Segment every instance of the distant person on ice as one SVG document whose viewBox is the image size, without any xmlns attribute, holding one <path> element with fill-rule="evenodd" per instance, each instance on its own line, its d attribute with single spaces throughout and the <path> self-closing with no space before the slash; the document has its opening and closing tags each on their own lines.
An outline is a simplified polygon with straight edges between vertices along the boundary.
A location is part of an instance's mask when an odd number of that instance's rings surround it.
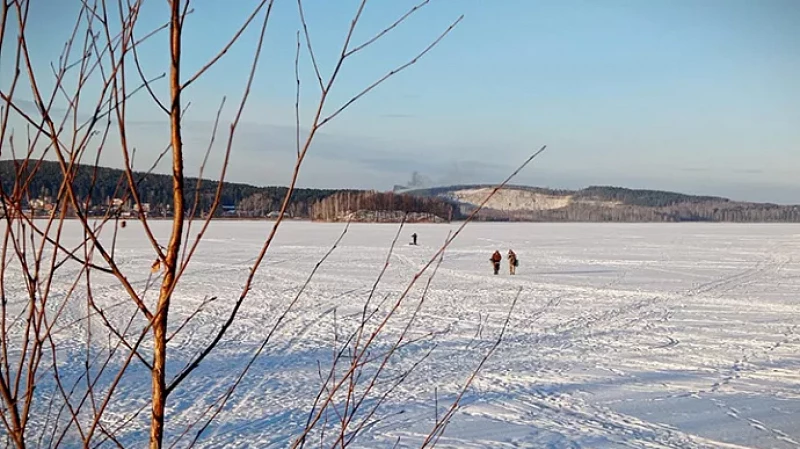
<svg viewBox="0 0 800 449">
<path fill-rule="evenodd" d="M 499 273 L 500 265 L 502 258 L 501 254 L 497 249 L 493 254 L 490 259 L 493 265 L 494 275 L 496 275 Z"/>
<path fill-rule="evenodd" d="M 412 237 L 412 245 L 417 245 L 417 234 L 415 233 L 413 233 L 411 237 Z"/>
<path fill-rule="evenodd" d="M 518 260 L 516 255 L 513 250 L 509 249 L 508 253 L 509 267 L 510 275 L 515 275 L 516 269 L 518 265 Z"/>
</svg>

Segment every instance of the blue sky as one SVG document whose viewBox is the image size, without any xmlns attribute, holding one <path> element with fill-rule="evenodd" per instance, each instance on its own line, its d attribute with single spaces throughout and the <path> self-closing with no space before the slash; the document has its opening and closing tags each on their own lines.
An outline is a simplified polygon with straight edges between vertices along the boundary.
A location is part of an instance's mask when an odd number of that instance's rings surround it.
<svg viewBox="0 0 800 449">
<path fill-rule="evenodd" d="M 379 42 L 347 61 L 329 98 L 328 113 L 378 77 L 413 57 L 462 13 L 465 18 L 441 44 L 417 63 L 365 97 L 324 129 L 311 149 L 299 183 L 304 186 L 388 189 L 407 181 L 416 170 L 438 184 L 499 181 L 530 153 L 545 143 L 550 149 L 517 179 L 517 183 L 563 188 L 603 184 L 720 195 L 746 200 L 800 203 L 800 3 L 794 0 L 628 0 L 434 0 Z M 235 142 L 228 180 L 264 185 L 285 184 L 294 158 L 294 54 L 299 23 L 296 0 L 276 0 L 264 51 L 242 128 Z M 214 113 L 223 95 L 229 96 L 224 120 L 230 120 L 246 77 L 258 29 L 254 26 L 221 62 L 187 92 L 187 166 L 195 171 L 207 144 Z M 252 0 L 221 1 L 197 0 L 185 30 L 185 72 L 192 72 L 222 46 L 256 2 Z M 305 7 L 313 44 L 324 75 L 330 74 L 357 3 L 351 0 L 306 0 Z M 79 2 L 39 1 L 28 31 L 38 67 L 56 59 Z M 129 105 L 130 134 L 142 169 L 148 166 L 167 141 L 166 119 L 143 94 Z M 362 43 L 401 15 L 416 2 L 401 0 L 370 0 L 353 41 Z M 168 70 L 167 35 L 162 33 L 140 48 L 146 73 L 153 76 Z M 301 56 L 303 120 L 307 125 L 319 94 L 306 52 Z M 166 1 L 144 1 L 139 25 L 141 34 L 166 20 Z M 103 158 L 109 165 L 120 165 L 119 153 L 111 150 Z M 159 95 L 166 95 L 168 85 L 163 81 L 153 84 Z M 1 70 L 0 85 L 6 90 L 10 72 Z M 217 143 L 212 163 L 219 163 L 222 147 Z M 8 55 L 4 52 L 1 65 L 8 67 Z"/>
</svg>

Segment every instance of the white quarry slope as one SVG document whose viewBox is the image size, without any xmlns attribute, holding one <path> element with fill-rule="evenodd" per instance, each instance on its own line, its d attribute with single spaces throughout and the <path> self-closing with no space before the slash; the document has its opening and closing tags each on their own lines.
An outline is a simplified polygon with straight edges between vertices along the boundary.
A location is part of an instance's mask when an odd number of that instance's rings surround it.
<svg viewBox="0 0 800 449">
<path fill-rule="evenodd" d="M 572 195 L 549 195 L 528 190 L 508 187 L 500 190 L 490 198 L 485 207 L 492 209 L 506 211 L 537 210 L 547 210 L 560 209 L 569 205 L 573 200 Z M 493 187 L 480 187 L 482 188 L 460 189 L 449 192 L 448 196 L 452 197 L 460 202 L 476 206 L 480 205 L 493 191 Z"/>
<path fill-rule="evenodd" d="M 470 224 L 446 254 L 410 334 L 417 340 L 405 346 L 390 368 L 395 375 L 433 351 L 391 396 L 352 447 L 417 447 L 497 336 L 517 290 L 522 289 L 502 344 L 477 377 L 437 448 L 800 448 L 800 225 L 668 224 L 479 224 Z M 324 373 L 334 345 L 334 329 L 352 328 L 384 262 L 397 225 L 354 224 L 314 279 L 222 411 L 198 441 L 197 448 L 284 448 L 305 422 L 320 384 L 318 360 Z M 169 397 L 167 443 L 172 444 L 235 379 L 265 337 L 283 307 L 296 295 L 309 273 L 339 235 L 345 225 L 287 222 L 282 227 L 239 317 L 217 350 Z M 271 222 L 215 222 L 173 300 L 170 321 L 176 329 L 206 296 L 219 296 L 170 342 L 169 377 L 173 377 L 196 352 L 205 346 L 240 293 L 243 281 Z M 407 225 L 372 303 L 379 304 L 388 293 L 382 314 L 457 225 Z M 147 441 L 149 378 L 139 364 L 123 378 L 103 425 L 116 429 L 143 406 L 146 412 L 121 427 L 119 442 L 128 447 L 144 447 Z M 78 294 L 58 326 L 60 374 L 73 381 L 82 373 L 87 346 L 86 302 Z M 137 288 L 144 288 L 154 256 L 136 221 L 129 221 L 116 244 L 117 259 Z M 95 276 L 95 300 L 125 323 L 134 310 L 112 278 Z M 395 337 L 414 312 L 427 277 L 423 277 L 386 331 Z M 513 247 L 521 262 L 516 276 L 509 276 L 505 259 L 501 274 L 493 277 L 488 259 L 496 248 L 504 254 Z M 42 386 L 32 429 L 43 428 L 52 385 Z M 90 348 L 98 353 L 109 346 L 95 320 Z M 153 221 L 155 233 L 166 241 L 170 223 Z M 195 435 L 195 427 L 174 446 L 186 447 Z M 65 230 L 77 239 L 77 223 L 69 222 Z M 406 245 L 414 231 L 419 235 L 419 246 Z M 77 446 L 76 434 L 64 441 Z"/>
</svg>

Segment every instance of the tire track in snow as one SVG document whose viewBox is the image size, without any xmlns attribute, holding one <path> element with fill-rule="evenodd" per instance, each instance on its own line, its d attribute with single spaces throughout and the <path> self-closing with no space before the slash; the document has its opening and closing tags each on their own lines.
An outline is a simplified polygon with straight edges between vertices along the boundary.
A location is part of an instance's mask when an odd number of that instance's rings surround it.
<svg viewBox="0 0 800 449">
<path fill-rule="evenodd" d="M 504 409 L 503 413 L 492 413 L 485 415 L 491 418 L 520 425 L 529 426 L 557 433 L 574 442 L 577 447 L 584 447 L 577 442 L 588 439 L 596 444 L 598 438 L 626 447 L 637 448 L 643 447 L 665 449 L 706 449 L 728 447 L 734 449 L 743 447 L 711 440 L 683 432 L 671 426 L 642 420 L 632 416 L 619 413 L 607 408 L 590 404 L 575 396 L 556 391 L 528 390 L 523 385 L 517 384 L 498 376 L 484 376 L 484 383 L 491 383 L 491 388 L 499 397 L 482 398 L 464 405 L 462 413 L 477 414 L 470 411 L 470 406 L 476 406 L 479 411 L 481 403 Z M 503 396 L 516 398 L 509 400 L 503 400 Z"/>
<path fill-rule="evenodd" d="M 766 278 L 768 275 L 776 273 L 788 263 L 788 259 L 780 260 L 770 255 L 766 260 L 757 262 L 754 266 L 733 274 L 713 279 L 688 290 L 674 292 L 666 295 L 662 294 L 647 295 L 647 298 L 610 309 L 595 311 L 543 329 L 543 335 L 536 339 L 534 343 L 541 343 L 543 338 L 550 338 L 555 334 L 563 336 L 574 335 L 591 328 L 617 321 L 618 326 L 607 330 L 623 328 L 629 329 L 642 322 L 668 322 L 671 312 L 668 307 L 656 308 L 658 304 L 669 302 L 675 298 L 690 298 L 698 296 L 717 296 L 747 283 Z M 440 267 L 439 271 L 443 274 L 484 282 L 490 282 L 517 286 L 526 285 L 535 291 L 546 287 L 546 285 L 524 280 L 483 276 L 459 272 L 445 267 Z M 567 289 L 576 292 L 592 292 L 599 298 L 613 292 L 607 289 L 597 289 L 582 287 Z M 395 256 L 406 265 L 418 270 L 421 266 L 415 263 L 407 256 L 395 253 Z M 679 345 L 679 340 L 668 335 L 666 343 L 655 348 L 666 349 Z M 640 293 L 613 291 L 617 297 Z M 623 320 L 624 316 L 634 315 L 630 320 Z M 643 330 L 649 328 L 646 323 Z"/>
<path fill-rule="evenodd" d="M 753 266 L 733 274 L 716 278 L 681 292 L 675 292 L 671 295 L 656 295 L 628 304 L 608 310 L 594 311 L 544 329 L 542 334 L 537 337 L 534 343 L 541 344 L 544 338 L 553 337 L 554 333 L 561 336 L 555 340 L 564 341 L 567 335 L 574 336 L 594 327 L 613 322 L 623 323 L 622 317 L 633 315 L 632 320 L 624 321 L 626 329 L 630 329 L 634 323 L 654 319 L 665 321 L 669 319 L 669 309 L 659 310 L 656 306 L 673 298 L 720 297 L 727 292 L 748 284 L 769 278 L 777 273 L 789 263 L 791 259 L 780 258 L 770 255 L 767 259 L 757 262 Z M 716 442 L 706 442 L 695 444 L 699 439 L 687 440 L 683 436 L 677 444 L 671 441 L 675 433 L 672 428 L 653 426 L 639 420 L 639 425 L 645 425 L 649 431 L 663 430 L 669 438 L 659 442 L 656 447 L 673 448 L 696 447 L 720 447 Z M 460 273 L 455 273 L 449 269 L 440 267 L 440 271 L 458 277 L 486 281 L 503 284 L 520 284 L 542 288 L 541 284 L 502 278 L 498 279 Z M 777 429 L 770 428 L 762 423 L 748 418 L 746 423 L 755 428 L 769 433 L 775 438 L 783 442 L 800 446 L 785 433 Z M 679 344 L 678 340 L 668 335 L 666 344 L 657 348 L 668 349 Z M 407 265 L 416 268 L 412 260 L 402 254 L 396 257 Z M 769 349 L 770 351 L 791 340 L 787 337 Z M 637 420 L 625 416 L 621 422 L 631 423 Z M 723 402 L 715 400 L 719 407 L 728 407 Z M 735 376 L 729 376 L 724 382 L 730 381 Z M 728 412 L 729 416 L 739 416 L 733 412 Z M 610 292 L 606 288 L 602 289 L 606 295 Z M 796 325 L 789 334 L 794 335 Z M 563 406 L 559 406 L 558 411 L 563 411 Z M 619 420 L 615 418 L 614 422 L 618 424 Z M 567 423 L 575 422 L 569 419 Z"/>
<path fill-rule="evenodd" d="M 723 378 L 712 385 L 710 391 L 715 392 L 719 391 L 723 386 L 727 385 L 736 379 L 739 379 L 746 370 L 746 366 L 752 360 L 767 357 L 772 352 L 784 345 L 797 342 L 796 333 L 798 326 L 797 324 L 788 328 L 784 333 L 784 338 L 777 342 L 761 350 L 755 350 L 751 351 L 746 355 L 736 360 Z"/>
<path fill-rule="evenodd" d="M 591 310 L 585 314 L 551 326 L 545 327 L 531 343 L 538 344 L 555 338 L 562 348 L 573 347 L 572 341 L 579 335 L 588 332 L 593 328 L 605 325 L 605 330 L 610 332 L 621 329 L 629 330 L 643 322 L 654 321 L 662 322 L 668 319 L 669 310 L 652 308 L 657 304 L 668 301 L 672 297 L 688 297 L 709 293 L 726 286 L 733 288 L 741 281 L 758 275 L 762 271 L 755 267 L 733 275 L 720 278 L 688 291 L 674 293 L 670 295 L 646 294 L 647 298 L 609 309 L 599 310 Z M 489 282 L 517 287 L 525 286 L 534 291 L 546 289 L 548 285 L 518 278 L 514 279 L 465 273 L 445 267 L 439 267 L 440 274 L 481 282 Z M 558 289 L 567 290 L 564 297 L 572 293 L 583 293 L 589 297 L 602 297 L 612 293 L 618 299 L 633 295 L 642 295 L 642 292 L 634 292 L 584 287 L 567 287 L 558 285 Z M 395 257 L 415 271 L 423 267 L 404 255 L 396 253 Z M 667 336 L 669 342 L 666 347 L 677 345 L 677 340 Z M 608 324 L 613 322 L 618 324 L 613 327 Z M 623 318 L 633 315 L 629 320 Z M 584 353 L 591 349 L 587 348 Z"/>
<path fill-rule="evenodd" d="M 791 262 L 792 258 L 780 258 L 772 255 L 765 261 L 759 262 L 752 268 L 742 272 L 704 283 L 691 290 L 689 296 L 706 295 L 710 293 L 724 293 L 743 285 L 765 279 L 776 275 Z M 702 393 L 718 393 L 723 387 L 740 378 L 747 371 L 746 366 L 754 359 L 766 357 L 773 351 L 786 344 L 797 342 L 795 337 L 799 325 L 795 324 L 784 331 L 784 338 L 760 350 L 752 350 L 747 354 L 735 360 L 730 368 L 724 374 L 720 371 L 722 377 L 711 385 L 709 390 L 695 390 L 679 395 L 670 395 L 670 397 L 678 397 L 691 396 L 703 399 Z M 722 398 L 708 397 L 711 402 L 724 411 L 726 415 L 760 431 L 765 432 L 777 440 L 800 448 L 800 443 L 792 439 L 784 432 L 778 429 L 770 427 L 760 421 L 740 416 L 741 412 L 727 403 Z"/>
<path fill-rule="evenodd" d="M 741 412 L 737 409 L 731 406 L 722 400 L 717 398 L 709 398 L 709 400 L 722 410 L 726 412 L 726 415 L 751 427 L 762 432 L 768 433 L 772 437 L 785 443 L 790 444 L 797 448 L 800 447 L 800 442 L 793 439 L 783 431 L 766 425 L 762 422 L 754 419 L 741 416 Z"/>
<path fill-rule="evenodd" d="M 733 381 L 741 378 L 747 369 L 746 367 L 752 359 L 762 358 L 766 357 L 772 352 L 785 344 L 794 343 L 800 340 L 795 337 L 798 325 L 793 325 L 784 332 L 785 338 L 775 343 L 760 351 L 752 351 L 734 362 L 727 375 L 720 380 L 714 383 L 709 391 L 711 393 L 716 393 L 720 392 L 721 388 L 728 385 Z M 709 397 L 708 399 L 720 408 L 726 411 L 726 415 L 732 418 L 742 422 L 756 429 L 769 434 L 774 438 L 785 443 L 790 444 L 797 448 L 800 448 L 800 442 L 793 439 L 784 432 L 776 428 L 768 426 L 762 422 L 751 418 L 743 417 L 740 411 L 726 403 L 722 398 Z M 698 395 L 704 391 L 698 391 L 694 393 Z"/>
</svg>

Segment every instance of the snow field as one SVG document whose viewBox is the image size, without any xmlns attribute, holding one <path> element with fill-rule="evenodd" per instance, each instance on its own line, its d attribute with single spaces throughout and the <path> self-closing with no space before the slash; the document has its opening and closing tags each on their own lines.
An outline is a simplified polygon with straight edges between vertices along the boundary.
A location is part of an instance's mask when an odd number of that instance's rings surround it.
<svg viewBox="0 0 800 449">
<path fill-rule="evenodd" d="M 800 289 L 800 225 L 670 224 L 473 224 L 469 225 L 447 251 L 417 312 L 431 270 L 421 277 L 372 349 L 377 356 L 391 346 L 414 315 L 407 342 L 385 368 L 372 398 L 391 391 L 375 416 L 370 417 L 352 447 L 418 447 L 497 337 L 516 294 L 520 294 L 503 341 L 474 382 L 437 447 L 480 448 L 553 447 L 739 448 L 800 448 L 800 311 L 797 294 Z M 199 438 L 197 447 L 284 447 L 302 429 L 337 345 L 358 327 L 365 302 L 387 258 L 398 225 L 352 224 L 338 247 L 327 258 L 217 416 Z M 167 442 L 185 448 L 196 435 L 198 418 L 231 386 L 342 230 L 345 224 L 284 222 L 233 325 L 216 350 L 169 396 Z M 173 377 L 209 342 L 240 294 L 250 266 L 272 222 L 220 221 L 213 223 L 174 296 L 170 314 L 171 330 L 177 329 L 207 297 L 215 297 L 169 343 L 168 379 Z M 110 341 L 96 315 L 87 320 L 86 289 L 82 285 L 64 302 L 78 267 L 67 264 L 60 269 L 49 308 L 65 310 L 57 324 L 59 374 L 80 389 L 85 360 L 108 352 Z M 378 308 L 367 330 L 372 330 L 458 223 L 443 225 L 405 225 L 370 304 Z M 121 444 L 138 448 L 147 437 L 150 379 L 142 364 L 134 362 L 121 381 L 102 424 L 117 430 Z M 155 282 L 145 301 L 152 305 L 159 283 L 149 275 L 154 253 L 136 221 L 129 220 L 115 244 L 115 258 L 138 291 Z M 99 274 L 92 276 L 93 298 L 114 322 L 133 333 L 144 324 L 114 278 Z M 32 428 L 44 431 L 66 418 L 48 409 L 49 398 L 58 396 L 45 375 Z M 505 254 L 512 247 L 521 261 L 516 276 L 509 276 L 505 257 L 500 275 L 493 276 L 488 258 L 496 248 Z M 165 242 L 171 226 L 167 221 L 150 222 L 158 238 Z M 68 240 L 80 237 L 77 222 L 65 224 Z M 109 367 L 97 384 L 107 387 L 117 372 Z M 21 292 L 22 283 L 9 278 L 6 290 Z M 66 432 L 65 446 L 77 443 L 75 432 Z M 397 386 L 395 381 L 416 363 L 416 369 Z M 407 245 L 413 232 L 419 235 L 419 247 Z"/>
</svg>

